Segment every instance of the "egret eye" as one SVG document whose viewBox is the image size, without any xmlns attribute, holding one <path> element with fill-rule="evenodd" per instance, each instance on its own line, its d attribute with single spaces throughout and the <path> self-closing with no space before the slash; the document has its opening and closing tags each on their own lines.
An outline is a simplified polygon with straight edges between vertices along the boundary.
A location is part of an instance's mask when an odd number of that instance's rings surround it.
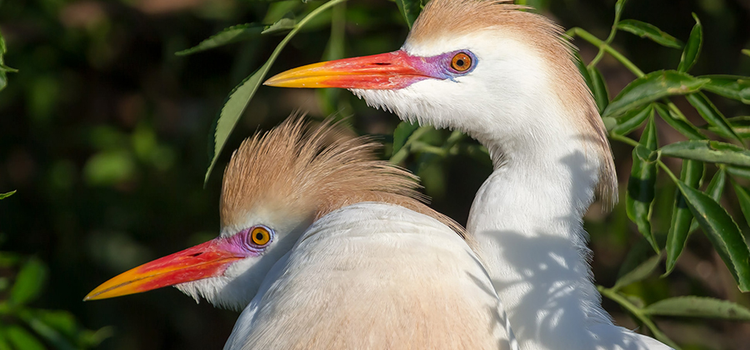
<svg viewBox="0 0 750 350">
<path fill-rule="evenodd" d="M 250 238 L 252 242 L 256 245 L 260 246 L 264 246 L 268 244 L 271 240 L 271 234 L 267 228 L 259 226 L 252 229 L 250 233 Z"/>
<path fill-rule="evenodd" d="M 451 63 L 451 67 L 455 70 L 459 72 L 464 72 L 471 68 L 472 64 L 472 57 L 467 54 L 463 52 L 460 52 L 453 56 Z"/>
</svg>

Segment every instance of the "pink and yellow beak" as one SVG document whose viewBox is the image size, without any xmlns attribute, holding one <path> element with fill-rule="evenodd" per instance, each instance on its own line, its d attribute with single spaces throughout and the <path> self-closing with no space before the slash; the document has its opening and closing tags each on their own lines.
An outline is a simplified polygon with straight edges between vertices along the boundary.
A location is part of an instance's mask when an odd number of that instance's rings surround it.
<svg viewBox="0 0 750 350">
<path fill-rule="evenodd" d="M 85 296 L 84 301 L 110 298 L 114 297 L 143 292 L 159 288 L 216 276 L 221 276 L 230 264 L 247 256 L 233 246 L 231 242 L 226 239 L 219 238 L 158 259 L 129 270 L 103 283 Z"/>
<path fill-rule="evenodd" d="M 369 56 L 337 60 L 312 64 L 286 71 L 267 80 L 264 85 L 280 87 L 311 88 L 380 89 L 400 89 L 422 80 L 430 78 L 442 78 L 440 72 L 435 70 L 429 59 L 417 56 L 411 56 L 403 50 Z"/>
</svg>

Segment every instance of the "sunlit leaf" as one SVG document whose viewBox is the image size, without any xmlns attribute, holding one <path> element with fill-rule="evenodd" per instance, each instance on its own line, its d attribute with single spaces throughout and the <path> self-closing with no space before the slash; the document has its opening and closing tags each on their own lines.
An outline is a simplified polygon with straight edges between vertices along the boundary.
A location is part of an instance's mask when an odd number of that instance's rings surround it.
<svg viewBox="0 0 750 350">
<path fill-rule="evenodd" d="M 685 197 L 681 191 L 675 192 L 675 198 L 672 211 L 672 216 L 667 238 L 665 249 L 667 253 L 665 276 L 671 273 L 675 266 L 676 262 L 683 250 L 690 231 L 693 214 L 687 205 Z M 699 184 L 704 171 L 704 166 L 702 162 L 694 160 L 684 160 L 682 164 L 681 179 L 680 183 L 691 188 L 698 188 Z"/>
<path fill-rule="evenodd" d="M 29 332 L 25 329 L 19 326 L 11 325 L 4 329 L 8 341 L 12 344 L 15 349 L 32 350 L 46 350 L 45 346 L 38 340 Z"/>
<path fill-rule="evenodd" d="M 720 167 L 711 180 L 708 185 L 705 192 L 706 194 L 718 203 L 722 195 L 726 182 L 727 177 L 724 167 Z M 693 219 L 690 228 L 690 232 L 695 231 L 699 226 L 697 220 Z"/>
<path fill-rule="evenodd" d="M 607 88 L 606 83 L 602 75 L 599 70 L 595 67 L 591 67 L 587 70 L 589 70 L 590 80 L 591 78 L 592 90 L 597 106 L 600 113 L 606 108 L 609 102 L 609 94 Z"/>
<path fill-rule="evenodd" d="M 742 49 L 741 52 L 743 54 L 749 57 L 750 57 L 750 49 Z"/>
<path fill-rule="evenodd" d="M 4 199 L 11 196 L 12 195 L 16 193 L 16 190 L 15 190 L 8 192 L 4 193 L 0 193 L 0 200 Z"/>
<path fill-rule="evenodd" d="M 650 119 L 640 139 L 640 145 L 633 149 L 633 162 L 631 170 L 631 175 L 628 181 L 628 189 L 626 193 L 626 208 L 627 214 L 631 221 L 637 224 L 638 230 L 647 240 L 652 246 L 657 253 L 661 250 L 654 238 L 651 226 L 651 216 L 653 204 L 657 171 L 656 159 L 650 159 L 650 155 L 658 148 L 656 130 L 653 118 Z"/>
<path fill-rule="evenodd" d="M 702 26 L 700 21 L 695 13 L 692 13 L 696 23 L 691 31 L 688 41 L 683 51 L 679 65 L 677 70 L 681 72 L 686 72 L 690 70 L 695 63 L 701 51 L 703 38 Z"/>
<path fill-rule="evenodd" d="M 706 75 L 699 78 L 707 78 L 711 80 L 702 88 L 704 89 L 722 96 L 740 101 L 746 104 L 750 104 L 750 77 L 744 76 L 722 75 Z"/>
<path fill-rule="evenodd" d="M 731 272 L 741 291 L 750 291 L 750 251 L 736 223 L 726 210 L 710 197 L 678 180 L 677 184 L 680 191 L 685 197 L 687 205 L 698 221 L 701 227 L 724 262 Z"/>
<path fill-rule="evenodd" d="M 288 32 L 294 28 L 296 24 L 296 20 L 289 18 L 282 18 L 273 24 L 262 31 L 261 34 L 268 35 L 275 34 L 279 34 Z"/>
<path fill-rule="evenodd" d="M 688 141 L 676 142 L 662 147 L 659 151 L 663 156 L 678 157 L 676 158 L 690 159 L 713 163 L 720 163 L 743 166 L 750 166 L 750 151 L 734 145 L 718 141 L 700 140 L 692 140 Z"/>
<path fill-rule="evenodd" d="M 617 24 L 617 28 L 631 33 L 643 38 L 647 38 L 663 46 L 680 49 L 682 48 L 682 43 L 677 39 L 661 30 L 654 25 L 636 20 L 629 19 L 627 20 L 622 20 Z"/>
<path fill-rule="evenodd" d="M 626 86 L 610 103 L 603 113 L 603 117 L 616 117 L 628 111 L 644 104 L 649 103 L 670 95 L 682 95 L 698 91 L 704 85 L 711 80 L 697 78 L 675 71 L 668 70 L 664 71 L 655 71 L 635 80 Z"/>
<path fill-rule="evenodd" d="M 393 138 L 393 154 L 397 153 L 404 145 L 406 141 L 412 134 L 415 131 L 420 127 L 417 123 L 413 124 L 406 122 L 400 122 L 394 131 Z"/>
<path fill-rule="evenodd" d="M 688 296 L 677 297 L 661 300 L 646 307 L 643 311 L 648 314 L 652 315 L 715 318 L 742 321 L 750 321 L 750 310 L 740 305 L 733 302 L 706 297 Z"/>
<path fill-rule="evenodd" d="M 211 161 L 204 178 L 204 184 L 207 182 L 212 170 L 215 166 L 219 155 L 229 137 L 249 102 L 263 81 L 271 66 L 275 61 L 281 51 L 289 41 L 304 25 L 321 13 L 326 10 L 337 4 L 345 2 L 347 0 L 331 0 L 320 6 L 311 12 L 298 23 L 285 37 L 277 46 L 267 61 L 256 71 L 244 80 L 230 92 L 230 93 L 217 117 L 212 124 L 209 135 L 209 144 L 208 148 Z"/>
<path fill-rule="evenodd" d="M 665 105 L 661 103 L 654 103 L 655 110 L 662 118 L 668 124 L 673 128 L 686 137 L 691 140 L 703 140 L 708 138 L 701 133 L 698 129 L 688 121 L 680 118 Z"/>
<path fill-rule="evenodd" d="M 184 56 L 204 51 L 225 45 L 237 42 L 254 38 L 258 36 L 263 32 L 265 27 L 262 25 L 249 23 L 247 24 L 236 25 L 225 29 L 203 41 L 197 45 L 191 48 L 174 53 L 179 56 Z"/>
<path fill-rule="evenodd" d="M 422 6 L 420 0 L 395 0 L 397 6 L 399 11 L 404 18 L 407 24 L 410 29 L 421 11 Z"/>
<path fill-rule="evenodd" d="M 644 279 L 650 275 L 658 266 L 661 259 L 661 255 L 655 255 L 636 267 L 631 271 L 619 278 L 611 289 L 616 290 Z"/>
<path fill-rule="evenodd" d="M 47 273 L 46 267 L 38 258 L 31 258 L 22 266 L 17 275 L 13 287 L 11 288 L 9 301 L 19 305 L 27 303 L 34 300 L 38 296 L 42 289 Z"/>
<path fill-rule="evenodd" d="M 639 127 L 647 119 L 651 116 L 653 116 L 654 110 L 653 105 L 649 104 L 642 107 L 631 110 L 619 117 L 613 118 L 608 117 L 604 118 L 605 124 L 611 132 L 620 135 L 627 135 Z M 607 121 L 609 118 L 613 121 L 611 125 L 607 125 Z"/>
<path fill-rule="evenodd" d="M 728 121 L 724 116 L 707 97 L 706 95 L 701 92 L 687 95 L 686 98 L 689 102 L 699 113 L 704 120 L 721 131 L 722 133 L 730 136 L 741 144 L 743 144 L 742 140 L 734 131 L 731 127 Z"/>
</svg>

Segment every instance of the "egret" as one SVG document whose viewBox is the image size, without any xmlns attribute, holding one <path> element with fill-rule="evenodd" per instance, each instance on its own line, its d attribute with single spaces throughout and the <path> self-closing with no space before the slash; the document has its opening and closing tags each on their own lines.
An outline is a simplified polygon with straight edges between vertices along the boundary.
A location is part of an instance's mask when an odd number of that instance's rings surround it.
<svg viewBox="0 0 750 350">
<path fill-rule="evenodd" d="M 591 94 L 573 60 L 571 44 L 563 38 L 561 28 L 546 18 L 503 0 L 431 0 L 420 14 L 401 49 L 390 53 L 318 63 L 286 71 L 271 78 L 264 84 L 282 87 L 335 87 L 348 89 L 372 106 L 392 111 L 404 120 L 461 130 L 487 147 L 495 169 L 477 193 L 469 215 L 467 230 L 505 308 L 521 349 L 669 349 L 665 345 L 653 339 L 616 326 L 601 305 L 601 297 L 595 287 L 588 262 L 592 252 L 586 247 L 587 235 L 582 226 L 582 217 L 596 196 L 611 204 L 616 202 L 617 179 L 606 132 Z"/>
<path fill-rule="evenodd" d="M 123 273 L 102 284 L 86 296 L 84 300 L 109 298 L 173 285 L 197 300 L 202 297 L 216 306 L 243 310 L 224 349 L 512 349 L 512 338 L 504 312 L 485 270 L 463 236 L 461 226 L 422 203 L 414 176 L 404 170 L 375 159 L 373 151 L 377 144 L 365 138 L 331 139 L 337 137 L 334 128 L 328 123 L 304 133 L 304 122 L 287 121 L 265 135 L 246 140 L 234 154 L 225 171 L 221 197 L 221 229 L 219 238 L 145 264 Z"/>
</svg>

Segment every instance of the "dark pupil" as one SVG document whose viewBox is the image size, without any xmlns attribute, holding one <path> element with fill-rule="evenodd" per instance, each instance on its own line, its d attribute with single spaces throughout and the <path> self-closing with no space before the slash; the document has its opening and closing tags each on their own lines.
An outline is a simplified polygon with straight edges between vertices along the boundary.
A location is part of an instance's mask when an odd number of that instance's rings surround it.
<svg viewBox="0 0 750 350">
<path fill-rule="evenodd" d="M 460 60 L 456 60 L 458 61 L 456 62 L 457 66 L 461 67 L 464 66 L 464 61 L 462 59 L 458 59 Z"/>
<path fill-rule="evenodd" d="M 263 233 L 262 232 L 258 232 L 256 235 L 256 239 L 260 241 L 262 241 L 264 237 Z"/>
</svg>

